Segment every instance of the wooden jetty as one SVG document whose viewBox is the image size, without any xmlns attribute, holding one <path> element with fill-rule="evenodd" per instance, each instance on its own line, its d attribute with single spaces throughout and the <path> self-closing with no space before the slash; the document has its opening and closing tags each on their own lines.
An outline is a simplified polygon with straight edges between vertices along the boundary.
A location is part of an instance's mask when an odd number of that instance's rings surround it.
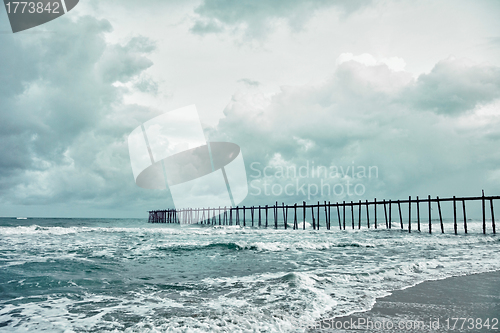
<svg viewBox="0 0 500 333">
<path fill-rule="evenodd" d="M 421 203 L 427 203 L 428 211 L 428 232 L 433 233 L 432 216 L 432 206 L 437 207 L 439 218 L 439 230 L 445 234 L 441 204 L 447 202 L 451 202 L 453 206 L 453 232 L 458 235 L 459 231 L 457 216 L 457 204 L 462 203 L 463 230 L 466 235 L 468 233 L 466 209 L 466 202 L 480 201 L 482 209 L 482 233 L 487 234 L 487 202 L 489 202 L 490 210 L 491 233 L 496 234 L 496 230 L 494 214 L 494 200 L 499 200 L 500 196 L 485 196 L 483 191 L 482 195 L 477 197 L 471 197 L 431 198 L 430 194 L 427 198 L 411 198 L 400 200 L 373 200 L 342 202 L 333 203 L 324 201 L 309 205 L 305 201 L 300 205 L 296 203 L 292 205 L 279 204 L 260 206 L 246 206 L 206 208 L 195 208 L 173 209 L 149 211 L 149 223 L 172 223 L 189 224 L 196 223 L 214 225 L 235 225 L 240 226 L 263 227 L 267 228 L 271 226 L 278 230 L 280 225 L 278 221 L 284 221 L 281 225 L 284 229 L 306 229 L 306 218 L 310 217 L 313 230 L 336 228 L 332 223 L 331 211 L 337 212 L 338 222 L 338 227 L 341 231 L 346 229 L 346 216 L 350 215 L 351 229 L 362 229 L 362 213 L 364 209 L 366 216 L 366 228 L 380 229 L 380 224 L 377 220 L 377 207 L 383 204 L 385 229 L 393 229 L 392 212 L 393 205 L 397 205 L 400 229 L 405 229 L 402 208 L 402 204 L 406 204 L 408 209 L 407 230 L 411 233 L 416 222 L 416 230 L 421 232 L 424 222 L 420 215 Z M 412 207 L 416 208 L 416 221 L 412 221 Z M 357 210 L 357 226 L 355 219 L 355 210 Z M 289 227 L 288 222 L 293 220 L 293 225 Z M 372 224 L 369 222 L 373 211 Z"/>
</svg>

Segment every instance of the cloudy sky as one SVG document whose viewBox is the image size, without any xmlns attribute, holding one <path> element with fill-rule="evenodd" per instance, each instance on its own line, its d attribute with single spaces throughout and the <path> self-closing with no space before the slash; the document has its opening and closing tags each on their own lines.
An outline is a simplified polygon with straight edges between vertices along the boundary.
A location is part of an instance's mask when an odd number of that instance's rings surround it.
<svg viewBox="0 0 500 333">
<path fill-rule="evenodd" d="M 274 202 L 329 201 L 437 195 L 442 197 L 456 195 L 500 194 L 500 2 L 496 0 L 426 0 L 418 1 L 392 0 L 293 0 L 245 1 L 215 0 L 179 1 L 82 0 L 76 8 L 62 17 L 28 31 L 12 34 L 5 9 L 0 12 L 0 216 L 85 217 L 147 217 L 147 210 L 172 206 L 168 190 L 144 190 L 134 183 L 127 142 L 128 134 L 142 123 L 165 112 L 193 104 L 197 106 L 207 140 L 235 142 L 241 147 L 247 170 L 250 193 L 242 204 L 270 204 Z M 276 174 L 282 167 L 314 166 L 335 167 L 338 173 L 323 180 L 331 185 L 362 184 L 363 195 L 302 193 L 289 186 L 289 195 L 278 191 L 298 180 Z M 362 167 L 376 166 L 378 173 L 370 178 L 346 174 L 347 168 Z M 321 184 L 321 179 L 310 174 L 300 184 Z M 267 166 L 267 177 L 258 174 Z"/>
</svg>

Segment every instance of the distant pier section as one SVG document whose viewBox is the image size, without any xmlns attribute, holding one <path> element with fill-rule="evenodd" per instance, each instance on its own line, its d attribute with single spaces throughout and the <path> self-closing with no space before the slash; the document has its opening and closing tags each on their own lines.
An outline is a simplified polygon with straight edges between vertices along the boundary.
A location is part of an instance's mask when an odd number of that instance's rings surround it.
<svg viewBox="0 0 500 333">
<path fill-rule="evenodd" d="M 342 202 L 333 203 L 324 201 L 313 204 L 306 203 L 289 205 L 275 203 L 275 205 L 230 207 L 173 209 L 149 211 L 149 223 L 208 224 L 208 225 L 258 227 L 279 229 L 280 228 L 297 230 L 312 226 L 313 230 L 337 228 L 337 221 L 339 230 L 346 230 L 346 228 L 359 229 L 363 227 L 376 229 L 383 228 L 389 229 L 398 228 L 413 231 L 438 232 L 445 233 L 441 205 L 445 203 L 451 203 L 453 211 L 453 230 L 454 234 L 463 233 L 468 234 L 466 203 L 480 200 L 482 209 L 482 234 L 489 232 L 496 234 L 494 207 L 494 200 L 499 200 L 500 196 L 485 196 L 483 191 L 482 196 L 474 197 L 467 197 L 431 198 L 430 194 L 427 198 L 412 197 L 402 200 L 373 200 Z M 439 226 L 432 226 L 433 208 L 437 208 L 439 220 Z M 378 220 L 377 210 L 383 216 L 382 221 Z M 396 219 L 393 219 L 393 209 L 397 209 Z M 415 217 L 412 221 L 412 209 L 416 210 Z"/>
</svg>

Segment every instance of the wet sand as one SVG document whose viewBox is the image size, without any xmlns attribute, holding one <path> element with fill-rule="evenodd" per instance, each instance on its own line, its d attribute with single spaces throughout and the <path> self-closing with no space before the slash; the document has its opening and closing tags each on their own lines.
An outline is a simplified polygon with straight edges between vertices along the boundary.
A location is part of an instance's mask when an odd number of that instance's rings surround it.
<svg viewBox="0 0 500 333">
<path fill-rule="evenodd" d="M 437 281 L 429 281 L 404 290 L 395 291 L 389 296 L 377 300 L 374 306 L 370 311 L 330 320 L 324 320 L 321 324 L 321 329 L 311 329 L 310 332 L 419 332 L 500 332 L 500 271 L 450 278 Z M 343 328 L 334 329 L 342 324 Z M 466 318 L 456 320 L 452 318 Z"/>
</svg>

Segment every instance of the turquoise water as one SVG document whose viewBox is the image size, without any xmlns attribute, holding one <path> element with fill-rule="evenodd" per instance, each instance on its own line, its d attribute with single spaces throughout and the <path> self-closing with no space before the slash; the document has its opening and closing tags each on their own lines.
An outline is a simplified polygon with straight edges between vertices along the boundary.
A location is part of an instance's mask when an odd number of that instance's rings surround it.
<svg viewBox="0 0 500 333">
<path fill-rule="evenodd" d="M 495 235 L 482 235 L 480 222 L 469 222 L 470 235 L 411 233 L 399 230 L 310 230 L 300 231 L 231 227 L 214 228 L 210 226 L 149 224 L 144 219 L 32 219 L 25 220 L 0 219 L 0 332 L 46 331 L 51 332 L 264 332 L 301 332 L 317 320 L 369 309 L 377 297 L 387 295 L 390 291 L 411 286 L 423 281 L 500 269 L 500 240 Z M 451 232 L 452 226 L 447 220 L 445 228 Z"/>
</svg>

